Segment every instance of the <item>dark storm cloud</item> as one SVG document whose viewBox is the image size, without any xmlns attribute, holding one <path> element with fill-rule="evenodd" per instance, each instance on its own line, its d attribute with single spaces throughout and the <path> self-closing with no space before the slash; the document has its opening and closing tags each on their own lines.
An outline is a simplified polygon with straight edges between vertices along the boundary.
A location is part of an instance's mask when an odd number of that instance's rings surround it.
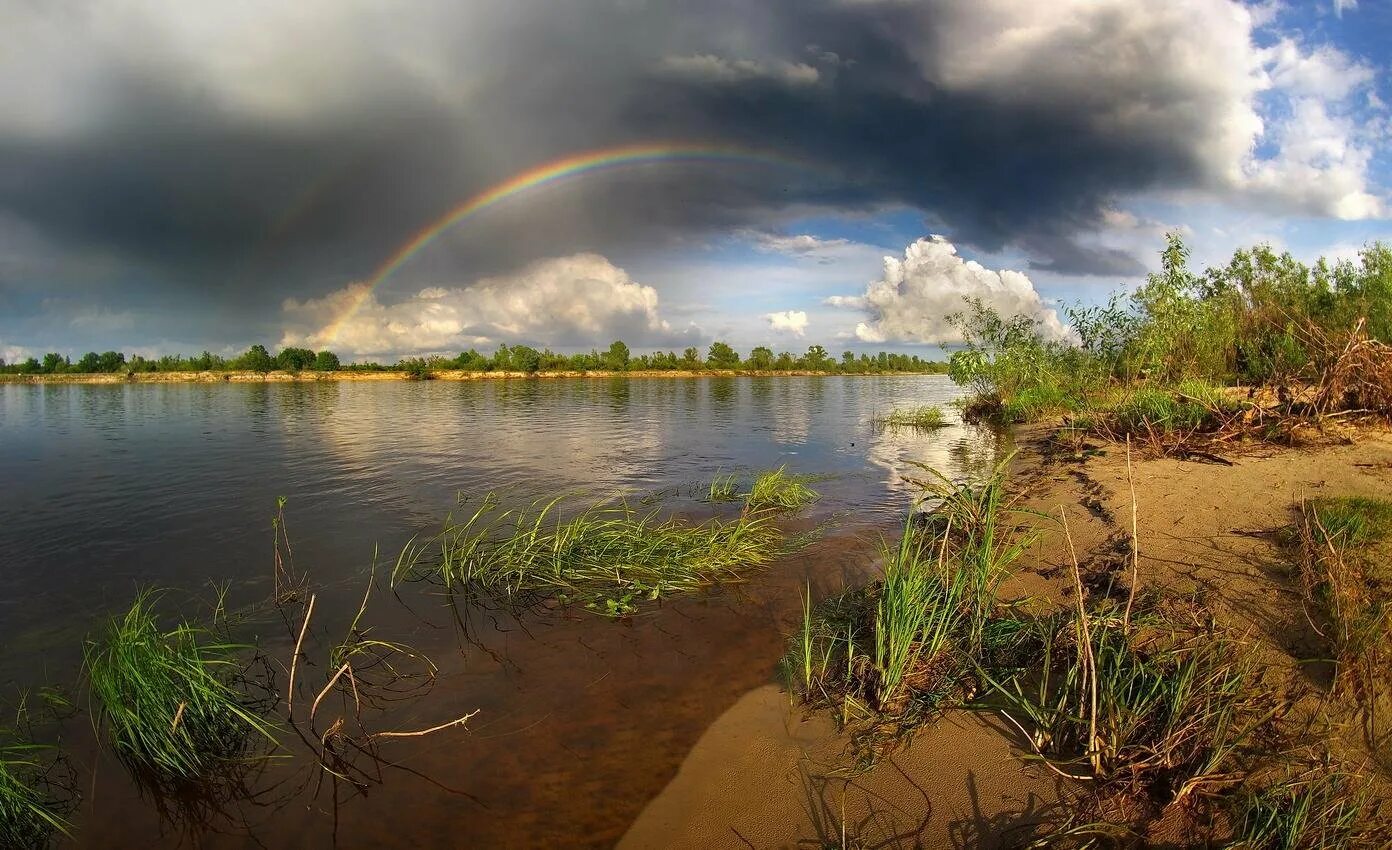
<svg viewBox="0 0 1392 850">
<path fill-rule="evenodd" d="M 767 228 L 789 215 L 907 205 L 944 227 L 955 241 L 986 250 L 1022 248 L 1034 268 L 1073 274 L 1133 274 L 1140 264 L 1122 252 L 1086 244 L 1113 199 L 1149 189 L 1211 188 L 1250 145 L 1253 122 L 1247 12 L 1216 0 L 1187 0 L 1177 11 L 1117 1 L 1044 11 L 1024 2 L 836 2 L 829 0 L 682 3 L 617 2 L 420 4 L 367 11 L 353 4 L 306 2 L 298 13 L 312 25 L 302 44 L 279 17 L 197 27 L 201 6 L 180 6 L 176 23 L 159 29 L 160 5 L 152 0 L 128 27 L 109 24 L 120 13 L 99 5 L 12 6 L 5 14 L 59 38 L 22 56 L 32 76 L 0 81 L 0 211 L 28 223 L 62 251 L 102 251 L 147 271 L 148 283 L 216 292 L 249 315 L 286 295 L 307 297 L 367 276 L 392 249 L 463 197 L 538 162 L 587 148 L 657 139 L 693 139 L 740 144 L 810 163 L 811 169 L 684 166 L 607 174 L 525 198 L 474 222 L 406 276 L 466 278 L 573 251 L 668 245 L 714 229 Z M 1005 24 L 1024 17 L 1044 36 L 1018 44 L 1002 42 Z M 115 37 L 149 24 L 150 43 Z"/>
</svg>

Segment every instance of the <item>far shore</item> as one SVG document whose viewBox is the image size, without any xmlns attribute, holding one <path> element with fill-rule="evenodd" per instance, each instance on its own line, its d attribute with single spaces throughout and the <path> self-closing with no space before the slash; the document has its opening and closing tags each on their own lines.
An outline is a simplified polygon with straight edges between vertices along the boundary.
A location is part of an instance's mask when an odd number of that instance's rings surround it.
<svg viewBox="0 0 1392 850">
<path fill-rule="evenodd" d="M 808 370 L 719 370 L 549 371 L 545 372 L 444 370 L 431 372 L 429 378 L 423 379 L 405 371 L 367 371 L 345 370 L 319 372 L 306 370 L 299 372 L 275 371 L 264 373 L 252 371 L 205 371 L 55 374 L 0 374 L 0 383 L 39 384 L 206 383 L 303 383 L 349 381 L 412 381 L 425 380 L 460 381 L 583 378 L 694 378 L 717 377 L 810 377 L 833 376 L 856 377 L 892 376 L 922 376 L 940 374 L 928 372 L 908 372 L 846 373 Z"/>
</svg>

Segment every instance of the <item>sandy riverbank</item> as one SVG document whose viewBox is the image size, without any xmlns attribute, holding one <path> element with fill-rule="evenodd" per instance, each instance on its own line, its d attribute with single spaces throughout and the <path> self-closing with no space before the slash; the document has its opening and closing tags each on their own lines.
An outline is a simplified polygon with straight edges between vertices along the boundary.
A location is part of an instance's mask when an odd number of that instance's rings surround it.
<svg viewBox="0 0 1392 850">
<path fill-rule="evenodd" d="M 397 381 L 420 380 L 403 371 L 373 372 L 341 370 L 326 372 L 303 371 L 296 373 L 280 371 L 265 373 L 244 371 L 160 372 L 33 375 L 0 374 L 0 383 L 45 384 L 198 383 L 304 383 L 354 381 Z M 656 379 L 723 377 L 812 377 L 838 375 L 842 373 L 805 370 L 783 371 L 741 370 L 604 371 L 560 371 L 532 373 L 508 371 L 479 372 L 475 371 L 446 370 L 432 372 L 430 380 L 452 381 L 523 380 L 529 379 L 622 378 Z M 873 375 L 847 374 L 844 377 L 863 377 L 928 375 L 937 373 L 896 372 Z"/>
<path fill-rule="evenodd" d="M 841 846 L 843 825 L 851 846 L 1007 847 L 1014 829 L 1035 822 L 1068 795 L 1056 776 L 1023 760 L 1025 742 L 987 715 L 956 710 L 915 735 L 911 742 L 866 774 L 846 779 L 850 749 L 829 718 L 795 707 L 778 687 L 770 685 L 747 694 L 706 731 L 666 789 L 652 800 L 630 829 L 621 847 L 784 847 Z M 1323 496 L 1392 497 L 1392 432 L 1361 430 L 1341 444 L 1309 449 L 1263 448 L 1232 458 L 1232 465 L 1134 457 L 1140 552 L 1138 586 L 1203 597 L 1223 623 L 1257 641 L 1274 677 L 1328 721 L 1324 743 L 1337 757 L 1368 764 L 1366 745 L 1347 728 L 1339 706 L 1322 702 L 1329 670 L 1307 663 L 1321 652 L 1280 532 L 1295 522 L 1300 499 Z M 1085 575 L 1104 577 L 1125 567 L 1132 507 L 1124 446 L 1096 443 L 1084 454 L 1063 453 L 1049 443 L 1044 430 L 1023 431 L 1012 480 L 1029 508 L 1055 516 L 1066 510 Z M 1049 528 L 1002 590 L 1002 596 L 1068 601 L 1072 563 L 1058 530 Z M 1146 839 L 1151 846 L 1185 846 L 1182 836 L 1166 835 L 1163 822 Z M 1387 778 L 1374 775 L 1375 794 L 1388 795 Z"/>
</svg>

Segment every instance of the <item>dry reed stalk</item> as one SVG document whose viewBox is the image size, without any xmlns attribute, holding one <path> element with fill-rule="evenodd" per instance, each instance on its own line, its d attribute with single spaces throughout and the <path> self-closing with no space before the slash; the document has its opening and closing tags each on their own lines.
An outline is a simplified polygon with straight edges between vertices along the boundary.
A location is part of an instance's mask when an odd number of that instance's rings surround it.
<svg viewBox="0 0 1392 850">
<path fill-rule="evenodd" d="M 295 690 L 295 682 L 298 658 L 300 657 L 301 648 L 314 607 L 316 596 L 312 594 L 309 601 L 304 619 L 295 646 L 290 669 L 287 693 L 287 717 L 293 717 L 293 702 Z"/>
<path fill-rule="evenodd" d="M 1086 609 L 1080 567 L 1067 521 L 1065 508 L 1060 504 L 1060 514 L 1072 562 L 1081 636 L 1080 651 L 1083 661 L 1082 701 L 1090 706 L 1088 747 L 1095 776 L 1101 774 L 1101 752 L 1097 732 L 1098 702 L 1098 689 L 1096 663 L 1091 640 L 1091 631 Z"/>
<path fill-rule="evenodd" d="M 394 731 L 373 733 L 370 737 L 374 738 L 395 738 L 424 736 L 456 726 L 463 725 L 471 718 L 478 713 L 480 709 L 476 709 L 459 718 L 427 729 L 414 731 Z"/>
<path fill-rule="evenodd" d="M 1126 444 L 1127 476 L 1131 499 L 1132 529 L 1132 565 L 1131 582 L 1124 614 L 1123 623 L 1124 633 L 1129 635 L 1131 613 L 1137 589 L 1139 556 L 1138 551 L 1138 508 L 1132 467 L 1131 444 L 1130 437 L 1128 434 Z"/>
<path fill-rule="evenodd" d="M 337 670 L 314 700 L 311 709 L 310 718 L 311 722 L 316 715 L 318 706 L 323 698 L 332 688 L 337 681 L 351 668 L 349 662 L 344 662 Z"/>
</svg>

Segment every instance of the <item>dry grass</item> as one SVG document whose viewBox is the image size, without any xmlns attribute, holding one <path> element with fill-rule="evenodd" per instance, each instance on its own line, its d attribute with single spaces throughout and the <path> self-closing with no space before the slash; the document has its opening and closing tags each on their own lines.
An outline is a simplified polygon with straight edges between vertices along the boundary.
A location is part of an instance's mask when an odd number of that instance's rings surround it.
<svg viewBox="0 0 1392 850">
<path fill-rule="evenodd" d="M 1352 698 L 1363 716 L 1368 739 L 1384 761 L 1392 760 L 1392 724 L 1378 712 L 1392 696 L 1388 671 L 1392 669 L 1392 572 L 1387 568 L 1385 541 L 1392 532 L 1392 502 L 1363 498 L 1327 498 L 1302 502 L 1300 507 L 1301 579 L 1307 606 L 1307 614 L 1329 646 L 1335 661 L 1334 696 Z"/>
</svg>

